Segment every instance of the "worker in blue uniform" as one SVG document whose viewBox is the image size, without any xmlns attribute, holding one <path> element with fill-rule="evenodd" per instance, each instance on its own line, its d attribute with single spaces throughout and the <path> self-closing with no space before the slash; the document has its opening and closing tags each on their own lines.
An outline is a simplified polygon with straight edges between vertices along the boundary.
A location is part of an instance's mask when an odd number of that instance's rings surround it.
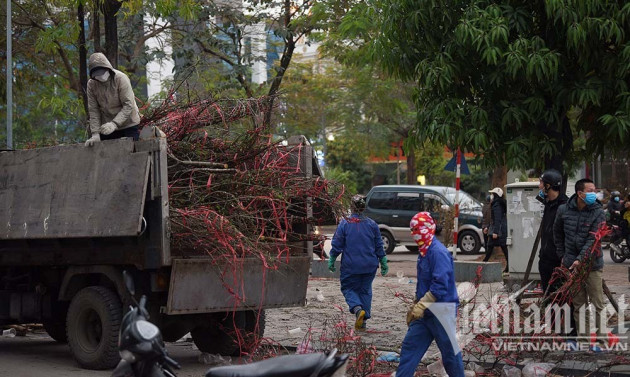
<svg viewBox="0 0 630 377">
<path fill-rule="evenodd" d="M 351 313 L 355 314 L 355 330 L 366 330 L 366 322 L 371 316 L 372 286 L 379 264 L 381 268 L 381 273 L 384 277 L 388 271 L 387 261 L 379 228 L 375 222 L 363 214 L 366 205 L 365 197 L 356 194 L 352 199 L 351 203 L 352 215 L 341 220 L 332 239 L 332 247 L 328 264 L 329 270 L 335 273 L 335 259 L 342 254 L 340 273 L 341 290 Z"/>
<path fill-rule="evenodd" d="M 417 264 L 417 276 L 416 297 L 407 314 L 408 331 L 402 343 L 400 361 L 396 374 L 397 377 L 410 377 L 414 376 L 416 368 L 434 339 L 441 352 L 444 369 L 450 377 L 464 377 L 462 354 L 456 339 L 456 318 L 459 301 L 455 283 L 453 259 L 446 247 L 435 237 L 436 224 L 428 212 L 420 212 L 412 218 L 410 225 L 412 236 L 418 245 L 419 253 Z"/>
</svg>

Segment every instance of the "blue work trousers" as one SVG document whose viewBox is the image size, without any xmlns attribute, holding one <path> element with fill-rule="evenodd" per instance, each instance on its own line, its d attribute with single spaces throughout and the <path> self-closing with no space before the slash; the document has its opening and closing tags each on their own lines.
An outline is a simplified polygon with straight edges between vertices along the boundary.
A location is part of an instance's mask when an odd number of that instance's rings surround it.
<svg viewBox="0 0 630 377">
<path fill-rule="evenodd" d="M 456 314 L 455 304 L 451 308 L 447 308 L 445 312 L 434 315 L 425 315 L 425 317 L 411 322 L 407 333 L 402 344 L 400 362 L 396 373 L 396 377 L 410 377 L 414 376 L 416 368 L 434 339 L 441 352 L 443 365 L 449 377 L 464 377 L 464 369 L 461 350 L 459 348 L 456 338 Z"/>
<path fill-rule="evenodd" d="M 347 274 L 342 271 L 340 276 L 341 290 L 349 307 L 349 309 L 352 313 L 353 308 L 360 305 L 366 312 L 365 320 L 371 317 L 372 289 L 372 283 L 375 277 L 375 273 L 357 274 Z"/>
</svg>

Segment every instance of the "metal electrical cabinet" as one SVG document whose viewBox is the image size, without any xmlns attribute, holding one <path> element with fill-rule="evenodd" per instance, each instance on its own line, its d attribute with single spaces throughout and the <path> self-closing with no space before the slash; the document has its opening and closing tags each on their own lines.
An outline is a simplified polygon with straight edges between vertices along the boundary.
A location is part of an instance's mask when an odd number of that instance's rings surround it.
<svg viewBox="0 0 630 377">
<path fill-rule="evenodd" d="M 509 259 L 509 264 L 510 280 L 522 280 L 524 276 L 541 221 L 544 208 L 543 204 L 536 199 L 539 191 L 538 184 L 538 180 L 534 182 L 517 182 L 506 185 L 507 214 Z M 536 250 L 536 255 L 530 273 L 529 280 L 535 280 L 540 279 L 538 268 L 538 250 Z"/>
</svg>

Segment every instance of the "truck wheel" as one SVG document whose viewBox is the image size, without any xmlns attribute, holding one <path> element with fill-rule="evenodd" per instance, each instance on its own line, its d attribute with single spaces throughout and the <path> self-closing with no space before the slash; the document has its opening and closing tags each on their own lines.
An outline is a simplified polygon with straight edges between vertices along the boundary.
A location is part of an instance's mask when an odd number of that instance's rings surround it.
<svg viewBox="0 0 630 377">
<path fill-rule="evenodd" d="M 395 241 L 392 235 L 387 231 L 381 230 L 381 236 L 383 243 L 384 250 L 386 254 L 390 254 L 394 251 L 395 245 Z"/>
<path fill-rule="evenodd" d="M 197 327 L 191 331 L 192 338 L 196 346 L 203 352 L 228 356 L 238 356 L 242 353 L 246 353 L 251 351 L 250 347 L 254 343 L 252 338 L 256 330 L 256 317 L 259 311 L 240 311 L 226 315 L 222 313 L 213 320 L 209 320 L 207 325 Z M 264 311 L 261 311 L 260 319 L 258 322 L 258 334 L 260 337 L 264 333 L 265 321 Z M 239 337 L 242 344 L 239 347 Z"/>
<path fill-rule="evenodd" d="M 463 230 L 458 236 L 458 247 L 463 254 L 474 254 L 478 253 L 481 247 L 481 241 L 477 233 L 473 231 L 469 230 Z"/>
<path fill-rule="evenodd" d="M 110 369 L 116 366 L 119 360 L 118 349 L 118 339 L 122 313 L 122 307 L 121 302 L 116 293 L 107 288 L 99 286 L 92 286 L 83 289 L 74 296 L 68 309 L 67 322 L 67 337 L 72 354 L 80 366 L 87 369 Z"/>
</svg>

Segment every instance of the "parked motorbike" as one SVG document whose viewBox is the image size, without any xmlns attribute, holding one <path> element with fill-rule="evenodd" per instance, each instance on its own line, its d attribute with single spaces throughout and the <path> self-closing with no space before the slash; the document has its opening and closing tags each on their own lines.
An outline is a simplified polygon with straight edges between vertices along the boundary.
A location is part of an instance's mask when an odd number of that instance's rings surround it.
<svg viewBox="0 0 630 377">
<path fill-rule="evenodd" d="M 609 246 L 611 259 L 616 263 L 623 263 L 626 259 L 630 259 L 630 249 L 625 241 L 624 243 L 624 238 L 622 229 L 619 225 L 613 224 L 609 224 L 611 230 Z"/>
<path fill-rule="evenodd" d="M 325 252 L 324 247 L 325 241 L 323 240 L 314 240 L 313 243 L 313 253 L 318 256 L 321 260 L 328 260 L 328 254 Z"/>
<path fill-rule="evenodd" d="M 168 356 L 160 331 L 157 326 L 148 321 L 149 314 L 146 308 L 146 295 L 142 296 L 139 302 L 134 299 L 135 287 L 132 277 L 124 271 L 123 274 L 126 287 L 129 292 L 134 304 L 122 319 L 119 337 L 119 352 L 122 359 L 112 373 L 112 377 L 176 377 L 175 373 L 172 368 L 180 369 L 180 365 L 174 360 Z"/>
<path fill-rule="evenodd" d="M 149 315 L 146 309 L 146 296 L 142 296 L 138 303 L 134 297 L 135 290 L 132 277 L 124 271 L 125 285 L 131 296 L 134 304 L 122 319 L 119 341 L 119 351 L 121 360 L 113 372 L 111 377 L 177 377 L 172 368 L 180 369 L 180 365 L 174 360 L 168 356 L 159 328 L 148 321 Z M 338 350 L 334 349 L 326 353 L 317 353 L 281 356 L 253 363 L 212 368 L 207 371 L 205 377 L 234 377 L 238 376 L 261 377 L 281 376 L 304 377 L 344 377 L 348 359 L 348 355 L 336 355 Z"/>
</svg>

